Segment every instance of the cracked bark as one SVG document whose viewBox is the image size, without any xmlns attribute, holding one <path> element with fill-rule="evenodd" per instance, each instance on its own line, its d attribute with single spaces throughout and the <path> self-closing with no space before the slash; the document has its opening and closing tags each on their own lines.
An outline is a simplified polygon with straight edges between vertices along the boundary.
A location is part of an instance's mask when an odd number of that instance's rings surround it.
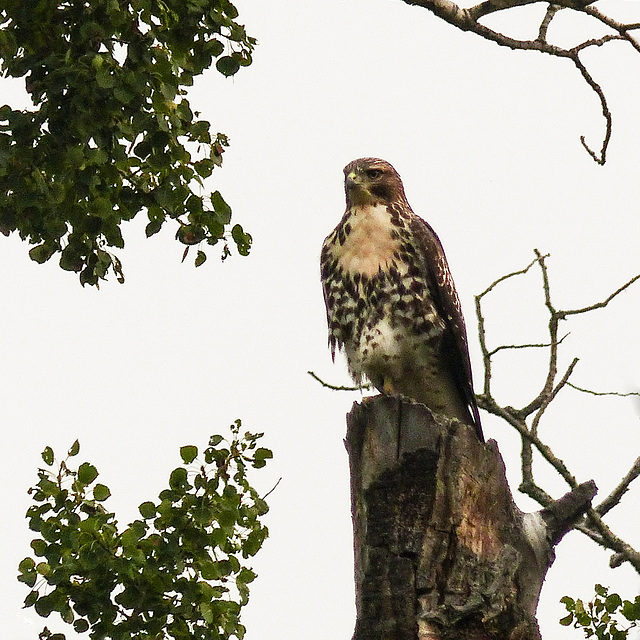
<svg viewBox="0 0 640 640">
<path fill-rule="evenodd" d="M 480 443 L 472 427 L 435 416 L 423 405 L 404 399 L 379 396 L 356 403 L 347 418 L 346 444 L 350 462 L 355 558 L 357 620 L 353 640 L 540 640 L 535 613 L 542 583 L 553 558 L 553 547 L 587 509 L 596 491 L 594 482 L 584 483 L 545 510 L 525 515 L 515 505 L 506 480 L 504 465 L 495 441 Z"/>
</svg>

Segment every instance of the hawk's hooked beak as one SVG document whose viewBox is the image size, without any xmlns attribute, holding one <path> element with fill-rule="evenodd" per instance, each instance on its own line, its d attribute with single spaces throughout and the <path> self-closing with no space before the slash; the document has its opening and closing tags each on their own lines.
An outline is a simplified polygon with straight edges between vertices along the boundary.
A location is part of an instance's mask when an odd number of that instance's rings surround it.
<svg viewBox="0 0 640 640">
<path fill-rule="evenodd" d="M 373 197 L 370 192 L 366 180 L 354 170 L 345 175 L 345 189 L 347 196 L 347 200 L 350 205 L 362 205 L 371 204 Z"/>
<path fill-rule="evenodd" d="M 353 170 L 346 175 L 345 180 L 346 185 L 348 188 L 354 186 L 358 183 L 357 178 L 356 172 Z"/>
</svg>

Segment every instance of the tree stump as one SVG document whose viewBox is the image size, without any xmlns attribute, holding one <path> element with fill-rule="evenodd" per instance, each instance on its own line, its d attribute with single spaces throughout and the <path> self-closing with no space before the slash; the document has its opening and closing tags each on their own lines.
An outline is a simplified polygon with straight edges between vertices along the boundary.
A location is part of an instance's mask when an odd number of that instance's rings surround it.
<svg viewBox="0 0 640 640">
<path fill-rule="evenodd" d="M 354 535 L 357 622 L 352 640 L 541 640 L 535 614 L 543 579 L 554 558 L 553 548 L 589 506 L 596 489 L 594 482 L 584 483 L 548 508 L 528 515 L 517 509 L 507 483 L 504 464 L 495 441 L 480 443 L 473 427 L 431 413 L 424 405 L 402 398 L 376 396 L 355 404 L 347 417 L 346 446 L 349 454 Z"/>
</svg>

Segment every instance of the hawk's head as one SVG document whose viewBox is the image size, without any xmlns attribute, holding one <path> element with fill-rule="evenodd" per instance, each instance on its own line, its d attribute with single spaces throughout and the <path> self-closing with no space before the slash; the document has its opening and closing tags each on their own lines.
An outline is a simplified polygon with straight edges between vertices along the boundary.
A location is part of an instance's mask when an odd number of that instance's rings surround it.
<svg viewBox="0 0 640 640">
<path fill-rule="evenodd" d="M 403 185 L 400 177 L 392 165 L 382 159 L 374 158 L 360 158 L 349 163 L 344 169 L 347 207 L 358 205 L 370 205 L 381 202 L 387 203 L 394 202 L 406 202 Z"/>
</svg>

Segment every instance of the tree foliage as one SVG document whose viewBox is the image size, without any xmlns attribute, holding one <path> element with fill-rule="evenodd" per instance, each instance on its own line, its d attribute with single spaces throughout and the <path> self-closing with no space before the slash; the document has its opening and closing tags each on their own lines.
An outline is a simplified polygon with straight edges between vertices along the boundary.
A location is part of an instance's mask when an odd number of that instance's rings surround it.
<svg viewBox="0 0 640 640">
<path fill-rule="evenodd" d="M 26 88 L 36 109 L 18 111 L 5 104 L 0 109 L 0 230 L 6 235 L 15 230 L 33 246 L 28 255 L 41 264 L 59 252 L 61 268 L 79 273 L 81 283 L 95 285 L 112 270 L 120 281 L 124 279 L 121 262 L 111 249 L 124 247 L 121 225 L 144 209 L 148 213 L 147 237 L 159 232 L 167 218 L 178 221 L 177 240 L 187 245 L 223 242 L 223 258 L 229 254 L 229 235 L 242 255 L 248 254 L 252 238 L 238 225 L 231 227 L 231 209 L 218 191 L 203 195 L 203 182 L 221 162 L 228 140 L 224 134 L 211 135 L 210 124 L 193 111 L 185 95 L 194 78 L 213 64 L 223 76 L 231 76 L 250 63 L 255 42 L 236 21 L 239 12 L 229 0 L 5 0 L 0 11 L 0 56 L 4 76 L 26 77 Z M 207 255 L 199 249 L 195 264 L 203 263 Z"/>
<path fill-rule="evenodd" d="M 48 446 L 42 455 L 46 468 L 39 470 L 37 485 L 29 490 L 34 503 L 27 511 L 29 527 L 39 535 L 30 543 L 35 557 L 27 557 L 20 562 L 18 579 L 32 588 L 24 603 L 45 618 L 55 611 L 78 632 L 90 631 L 91 639 L 173 639 L 177 640 L 242 638 L 245 630 L 240 621 L 240 610 L 249 598 L 248 586 L 256 574 L 243 563 L 260 549 L 269 532 L 259 519 L 269 510 L 266 503 L 249 483 L 246 469 L 264 467 L 272 452 L 256 445 L 262 434 L 240 433 L 240 420 L 231 426 L 232 438 L 227 443 L 221 435 L 212 436 L 200 459 L 197 447 L 190 445 L 179 449 L 183 464 L 170 472 L 169 487 L 160 493 L 158 502 L 146 501 L 139 506 L 140 518 L 120 530 L 115 515 L 102 505 L 110 495 L 109 487 L 96 481 L 99 471 L 87 461 L 74 467 L 71 461 L 81 450 L 77 440 L 68 451 L 68 456 L 54 468 L 54 451 Z M 39 637 L 63 640 L 64 634 L 52 634 L 46 627 Z"/>
<path fill-rule="evenodd" d="M 640 621 L 640 595 L 635 597 L 634 601 L 624 600 L 616 593 L 610 594 L 607 588 L 596 583 L 594 600 L 586 604 L 580 599 L 575 600 L 567 595 L 561 599 L 569 614 L 560 620 L 560 625 L 582 629 L 586 638 L 594 637 L 600 640 L 625 640 L 628 636 L 630 630 L 637 628 Z"/>
</svg>

